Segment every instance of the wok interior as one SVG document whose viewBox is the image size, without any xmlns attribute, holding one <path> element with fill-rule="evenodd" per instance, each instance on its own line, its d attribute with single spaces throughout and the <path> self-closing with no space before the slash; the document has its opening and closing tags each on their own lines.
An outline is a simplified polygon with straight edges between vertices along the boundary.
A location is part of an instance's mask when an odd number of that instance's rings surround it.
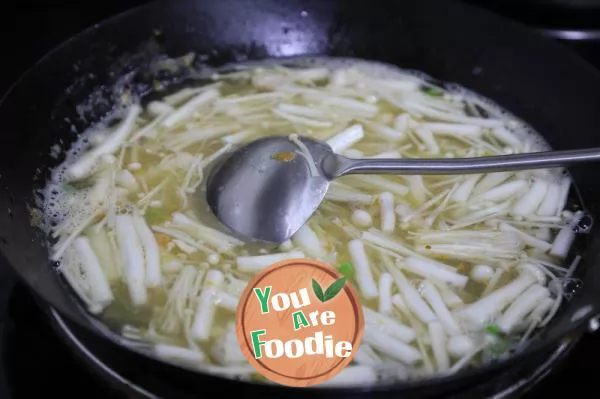
<svg viewBox="0 0 600 399">
<path fill-rule="evenodd" d="M 346 55 L 378 60 L 422 71 L 446 81 L 458 83 L 495 100 L 542 132 L 555 149 L 566 149 L 598 145 L 595 132 L 599 118 L 594 111 L 600 107 L 596 94 L 600 80 L 590 67 L 552 45 L 529 36 L 528 46 L 514 47 L 523 33 L 517 28 L 505 32 L 504 25 L 496 19 L 487 20 L 485 13 L 432 2 L 397 4 L 398 9 L 352 6 L 334 3 L 304 2 L 301 7 L 292 3 L 280 4 L 265 2 L 221 2 L 199 5 L 183 1 L 169 8 L 156 4 L 91 31 L 48 57 L 25 76 L 4 100 L 0 110 L 0 126 L 2 130 L 2 208 L 7 210 L 1 217 L 3 254 L 22 276 L 41 296 L 73 320 L 87 326 L 91 324 L 48 265 L 48 251 L 43 247 L 44 237 L 29 224 L 29 207 L 35 203 L 32 181 L 37 189 L 44 185 L 49 169 L 62 160 L 50 157 L 48 149 L 60 139 L 66 144 L 73 141 L 72 124 L 79 131 L 98 119 L 110 108 L 111 92 L 116 77 L 130 76 L 131 84 L 144 91 L 153 74 L 145 67 L 157 55 L 153 47 L 145 47 L 140 53 L 138 46 L 158 28 L 164 32 L 159 38 L 169 55 L 176 56 L 194 50 L 207 56 L 205 61 L 214 65 L 236 60 L 240 55 L 253 59 L 311 53 Z M 571 316 L 577 309 L 593 300 L 593 287 L 598 286 L 598 276 L 590 267 L 581 269 L 585 284 L 581 294 L 572 301 L 542 338 L 560 337 L 570 329 Z M 600 189 L 594 179 L 595 165 L 573 170 L 573 176 L 591 213 L 595 216 Z M 592 265 L 595 260 L 594 248 L 598 246 L 594 233 L 583 263 Z M 388 21 L 380 31 L 372 30 L 374 21 Z M 236 20 L 243 16 L 249 23 L 231 29 Z M 73 79 L 73 58 L 78 59 L 78 77 Z M 426 8 L 435 6 L 442 12 L 430 16 Z M 96 90 L 90 107 L 80 106 Z M 455 17 L 465 21 L 460 30 L 455 29 Z M 116 58 L 128 52 L 135 54 L 115 63 Z M 388 43 L 390 36 L 399 38 L 391 48 Z M 137 74 L 126 75 L 131 67 L 137 68 Z M 290 26 L 281 31 L 282 20 Z M 184 28 L 189 22 L 195 29 Z"/>
</svg>

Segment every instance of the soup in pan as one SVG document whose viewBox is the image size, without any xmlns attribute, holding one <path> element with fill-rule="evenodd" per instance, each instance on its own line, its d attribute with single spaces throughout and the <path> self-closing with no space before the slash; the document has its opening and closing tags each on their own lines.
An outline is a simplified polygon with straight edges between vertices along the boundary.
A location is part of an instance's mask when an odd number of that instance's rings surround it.
<svg viewBox="0 0 600 399">
<path fill-rule="evenodd" d="M 335 181 L 319 211 L 291 240 L 274 249 L 246 244 L 213 223 L 196 201 L 212 161 L 242 144 L 265 135 L 305 135 L 326 141 L 337 153 L 352 157 L 476 157 L 547 150 L 545 142 L 525 124 L 485 99 L 457 87 L 441 89 L 421 75 L 367 62 L 324 59 L 291 65 L 272 63 L 246 65 L 211 76 L 212 83 L 192 86 L 143 105 L 132 96 L 112 120 L 83 133 L 49 183 L 44 211 L 54 243 L 52 257 L 69 284 L 91 311 L 121 329 L 125 337 L 151 344 L 156 357 L 187 367 L 244 379 L 259 378 L 243 356 L 235 335 L 234 314 L 239 296 L 252 275 L 275 262 L 289 258 L 310 258 L 323 260 L 343 273 L 360 293 L 366 322 L 363 342 L 350 366 L 325 385 L 365 384 L 446 375 L 507 356 L 553 318 L 565 296 L 564 283 L 570 280 L 579 258 L 567 258 L 582 211 L 566 207 L 571 181 L 562 169 L 451 176 L 347 176 Z"/>
</svg>

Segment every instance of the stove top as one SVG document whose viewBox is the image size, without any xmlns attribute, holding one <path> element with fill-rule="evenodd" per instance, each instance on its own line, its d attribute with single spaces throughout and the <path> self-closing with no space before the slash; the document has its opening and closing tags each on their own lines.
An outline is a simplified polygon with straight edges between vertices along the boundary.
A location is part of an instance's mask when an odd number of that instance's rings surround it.
<svg viewBox="0 0 600 399">
<path fill-rule="evenodd" d="M 16 276 L 0 257 L 0 399 L 30 398 L 79 393 L 81 386 L 86 386 L 86 398 L 118 398 L 126 396 L 116 391 L 98 376 L 89 372 L 67 347 L 50 326 L 44 313 L 38 308 L 29 291 L 17 281 Z M 19 42 L 10 54 L 10 62 L 0 63 L 0 92 L 4 92 L 19 75 L 50 49 L 79 31 L 112 15 L 147 2 L 143 0 L 104 1 L 100 2 L 46 1 L 44 7 L 29 0 L 22 0 L 16 5 L 17 11 L 1 13 L 0 20 L 5 26 L 12 27 L 11 34 L 0 37 L 4 49 L 11 49 L 17 37 Z M 464 0 L 469 3 L 484 4 L 497 12 L 509 16 L 543 31 L 576 52 L 600 69 L 600 0 L 570 0 L 536 1 Z M 571 352 L 565 362 L 540 384 L 523 397 L 540 398 L 550 396 L 568 384 L 571 394 L 584 394 L 595 388 L 594 362 L 600 357 L 600 335 L 589 335 L 584 337 Z"/>
</svg>

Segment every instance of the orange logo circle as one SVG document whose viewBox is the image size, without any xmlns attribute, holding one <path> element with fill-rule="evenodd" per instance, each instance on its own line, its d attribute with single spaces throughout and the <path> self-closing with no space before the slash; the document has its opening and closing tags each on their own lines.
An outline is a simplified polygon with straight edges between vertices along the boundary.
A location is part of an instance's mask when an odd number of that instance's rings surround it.
<svg viewBox="0 0 600 399">
<path fill-rule="evenodd" d="M 324 382 L 335 376 L 350 363 L 360 344 L 364 328 L 364 318 L 356 291 L 337 270 L 326 264 L 309 259 L 292 259 L 277 263 L 262 271 L 248 284 L 241 297 L 236 314 L 236 332 L 242 351 L 252 366 L 262 375 L 272 381 L 289 386 L 304 387 Z"/>
</svg>

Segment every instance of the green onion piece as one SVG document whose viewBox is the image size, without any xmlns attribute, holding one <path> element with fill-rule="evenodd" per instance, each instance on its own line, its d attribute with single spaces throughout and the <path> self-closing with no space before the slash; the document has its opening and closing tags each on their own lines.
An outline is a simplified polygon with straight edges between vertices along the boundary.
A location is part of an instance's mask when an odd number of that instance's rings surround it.
<svg viewBox="0 0 600 399">
<path fill-rule="evenodd" d="M 352 264 L 348 262 L 347 262 L 338 266 L 338 271 L 348 279 L 352 279 L 354 276 L 354 268 Z"/>
<path fill-rule="evenodd" d="M 485 327 L 485 331 L 496 338 L 496 341 L 488 347 L 488 351 L 492 357 L 497 358 L 506 353 L 510 349 L 511 343 L 511 339 L 495 324 L 491 324 Z"/>
<path fill-rule="evenodd" d="M 252 373 L 250 377 L 251 380 L 257 382 L 266 382 L 267 380 L 265 377 L 260 374 L 256 373 Z"/>
<path fill-rule="evenodd" d="M 76 187 L 70 184 L 64 184 L 63 187 L 64 191 L 69 194 L 73 193 L 78 190 L 76 188 Z"/>
<path fill-rule="evenodd" d="M 424 89 L 423 87 L 423 92 L 428 95 L 436 97 L 442 96 L 444 93 L 444 91 L 438 88 L 434 87 L 425 87 Z"/>
<path fill-rule="evenodd" d="M 168 220 L 169 218 L 169 214 L 164 210 L 160 208 L 155 208 L 149 207 L 146 211 L 144 216 L 145 216 L 146 221 L 150 224 L 159 224 L 164 222 Z"/>
<path fill-rule="evenodd" d="M 505 335 L 504 334 L 500 328 L 495 324 L 491 324 L 485 327 L 485 331 L 490 334 L 498 337 L 502 337 Z"/>
</svg>

